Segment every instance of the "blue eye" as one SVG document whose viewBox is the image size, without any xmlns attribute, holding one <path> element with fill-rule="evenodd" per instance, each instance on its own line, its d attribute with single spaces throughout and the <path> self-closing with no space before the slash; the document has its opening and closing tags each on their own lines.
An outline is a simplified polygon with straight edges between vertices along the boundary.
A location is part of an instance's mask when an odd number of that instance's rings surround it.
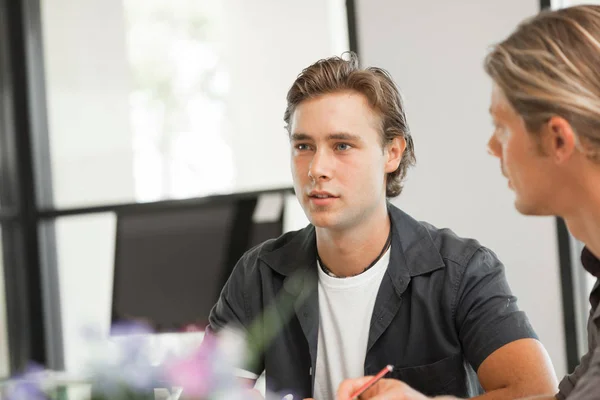
<svg viewBox="0 0 600 400">
<path fill-rule="evenodd" d="M 340 143 L 336 145 L 336 149 L 339 150 L 344 151 L 349 149 L 352 147 L 349 144 L 345 143 Z"/>
</svg>

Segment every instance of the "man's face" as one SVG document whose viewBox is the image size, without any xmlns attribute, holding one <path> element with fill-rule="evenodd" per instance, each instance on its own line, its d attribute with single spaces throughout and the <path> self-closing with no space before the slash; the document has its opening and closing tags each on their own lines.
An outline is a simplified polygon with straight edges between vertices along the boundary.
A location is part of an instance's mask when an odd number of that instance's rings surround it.
<svg viewBox="0 0 600 400">
<path fill-rule="evenodd" d="M 516 193 L 515 206 L 520 213 L 528 215 L 547 215 L 552 214 L 550 201 L 553 197 L 552 177 L 554 166 L 549 158 L 543 154 L 538 141 L 527 130 L 523 120 L 509 103 L 501 89 L 494 83 L 490 111 L 494 125 L 494 131 L 488 143 L 488 151 L 494 156 L 499 158 L 503 175 L 508 179 L 508 185 Z"/>
<path fill-rule="evenodd" d="M 344 91 L 306 100 L 299 104 L 292 116 L 290 124 L 291 166 L 295 189 L 298 199 L 311 223 L 318 227 L 340 230 L 351 228 L 366 220 L 379 207 L 385 207 L 386 191 L 386 174 L 397 169 L 405 145 L 402 139 L 395 139 L 393 143 L 382 148 L 379 125 L 379 118 L 371 108 L 363 95 L 352 91 Z"/>
</svg>

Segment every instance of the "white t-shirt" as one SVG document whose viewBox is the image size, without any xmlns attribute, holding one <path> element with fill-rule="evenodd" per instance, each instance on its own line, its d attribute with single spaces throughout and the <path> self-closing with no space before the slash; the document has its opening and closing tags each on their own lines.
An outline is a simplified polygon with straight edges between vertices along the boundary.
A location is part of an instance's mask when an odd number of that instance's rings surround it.
<svg viewBox="0 0 600 400">
<path fill-rule="evenodd" d="M 364 375 L 364 364 L 372 314 L 378 290 L 388 265 L 390 256 L 390 248 L 375 265 L 360 275 L 344 278 L 329 277 L 318 264 L 319 327 L 314 394 L 315 400 L 329 400 L 334 399 L 339 384 L 345 379 L 359 377 Z"/>
</svg>

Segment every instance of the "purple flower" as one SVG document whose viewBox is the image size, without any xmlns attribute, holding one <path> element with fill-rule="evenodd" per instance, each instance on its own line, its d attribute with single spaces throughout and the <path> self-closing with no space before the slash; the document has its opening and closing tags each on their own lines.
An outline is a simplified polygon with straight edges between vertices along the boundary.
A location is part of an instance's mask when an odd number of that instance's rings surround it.
<svg viewBox="0 0 600 400">
<path fill-rule="evenodd" d="M 211 336 L 207 335 L 200 346 L 186 358 L 173 360 L 168 363 L 166 371 L 166 377 L 172 386 L 182 387 L 185 394 L 189 396 L 198 397 L 202 397 L 210 393 L 215 382 L 215 374 L 214 365 L 216 349 L 215 339 Z"/>
<path fill-rule="evenodd" d="M 151 392 L 162 380 L 161 369 L 153 365 L 151 358 L 151 350 L 149 345 L 151 330 L 147 325 L 139 323 L 121 323 L 112 326 L 111 331 L 112 339 L 102 335 L 98 331 L 87 330 L 84 335 L 88 340 L 89 360 L 86 366 L 88 379 L 92 382 L 94 393 L 98 395 L 114 396 L 124 388 L 136 393 L 144 393 Z"/>
<path fill-rule="evenodd" d="M 22 374 L 15 376 L 9 384 L 5 393 L 7 400 L 47 400 L 48 398 L 42 390 L 42 382 L 44 374 L 44 367 L 35 363 L 30 363 Z"/>
<path fill-rule="evenodd" d="M 37 384 L 27 380 L 23 379 L 15 382 L 9 386 L 5 394 L 7 400 L 48 400 L 48 397 L 42 392 Z"/>
<path fill-rule="evenodd" d="M 235 364 L 238 358 L 238 348 L 239 336 L 225 334 L 218 336 L 206 334 L 202 344 L 183 359 L 174 359 L 167 364 L 166 377 L 171 387 L 181 387 L 185 395 L 194 398 L 207 398 L 242 399 L 247 397 L 240 394 L 243 390 L 241 383 L 235 376 Z"/>
<path fill-rule="evenodd" d="M 148 324 L 140 322 L 120 322 L 112 325 L 110 331 L 111 336 L 122 336 L 141 335 L 145 335 L 153 333 L 153 331 Z"/>
</svg>

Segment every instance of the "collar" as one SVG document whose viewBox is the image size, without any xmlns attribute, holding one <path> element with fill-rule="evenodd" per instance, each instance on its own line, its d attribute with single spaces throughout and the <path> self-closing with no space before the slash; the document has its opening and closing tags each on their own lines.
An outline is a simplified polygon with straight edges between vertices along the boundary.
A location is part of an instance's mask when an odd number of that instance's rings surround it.
<svg viewBox="0 0 600 400">
<path fill-rule="evenodd" d="M 388 209 L 392 225 L 392 238 L 390 264 L 395 267 L 387 269 L 396 283 L 404 277 L 411 277 L 428 273 L 434 270 L 445 267 L 442 257 L 427 228 L 423 225 L 393 205 L 388 203 Z M 313 268 L 317 269 L 316 258 L 316 233 L 313 225 L 309 225 L 302 230 L 287 234 L 276 240 L 274 244 L 259 254 L 259 258 L 271 268 L 281 275 L 288 276 L 297 271 Z"/>
<path fill-rule="evenodd" d="M 585 246 L 581 254 L 581 261 L 584 267 L 589 273 L 593 275 L 597 278 L 600 278 L 600 260 L 588 249 L 589 248 Z"/>
</svg>

